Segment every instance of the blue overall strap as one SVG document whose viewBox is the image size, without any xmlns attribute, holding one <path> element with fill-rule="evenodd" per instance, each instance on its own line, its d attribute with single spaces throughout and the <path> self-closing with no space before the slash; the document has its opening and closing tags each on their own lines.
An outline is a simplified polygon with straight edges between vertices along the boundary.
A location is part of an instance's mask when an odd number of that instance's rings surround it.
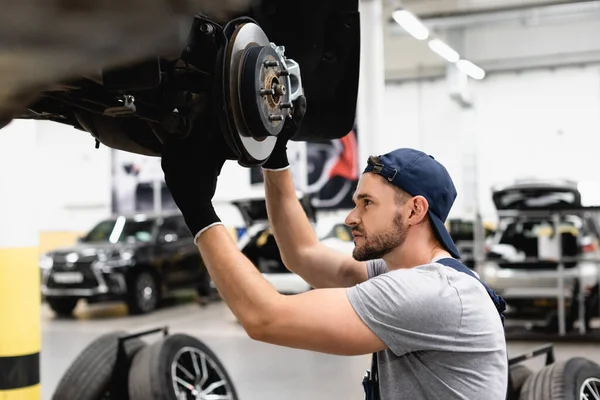
<svg viewBox="0 0 600 400">
<path fill-rule="evenodd" d="M 466 273 L 470 275 L 479 281 L 484 287 L 493 301 L 496 308 L 497 309 L 504 326 L 504 312 L 506 308 L 506 304 L 503 298 L 497 294 L 474 274 L 472 270 L 471 270 L 458 260 L 451 258 L 444 258 L 436 261 L 436 262 L 454 269 L 460 272 Z"/>
</svg>

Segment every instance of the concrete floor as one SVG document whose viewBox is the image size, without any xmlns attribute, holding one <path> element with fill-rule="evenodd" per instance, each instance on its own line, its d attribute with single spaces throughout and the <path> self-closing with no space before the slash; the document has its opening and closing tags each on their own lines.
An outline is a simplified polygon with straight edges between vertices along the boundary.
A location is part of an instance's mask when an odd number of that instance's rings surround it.
<svg viewBox="0 0 600 400">
<path fill-rule="evenodd" d="M 361 383 L 362 377 L 370 361 L 370 356 L 344 357 L 327 355 L 269 345 L 251 340 L 246 335 L 224 303 L 216 302 L 203 307 L 193 301 L 169 306 L 151 314 L 133 317 L 127 316 L 125 307 L 119 303 L 88 306 L 84 303 L 79 303 L 74 319 L 66 320 L 55 319 L 52 312 L 44 305 L 42 309 L 42 350 L 41 354 L 42 400 L 49 400 L 58 381 L 70 363 L 84 347 L 101 334 L 117 330 L 133 332 L 168 326 L 171 333 L 180 332 L 195 336 L 206 343 L 214 351 L 224 364 L 237 388 L 240 398 L 244 400 L 285 399 L 289 400 L 324 399 L 364 400 Z M 600 346 L 596 344 L 572 344 L 556 343 L 555 348 L 556 359 L 561 360 L 576 356 L 583 356 L 600 363 Z M 512 357 L 547 342 L 509 342 L 509 352 Z M 535 370 L 544 365 L 541 357 L 525 363 Z M 159 333 L 144 338 L 149 342 L 160 338 Z"/>
</svg>

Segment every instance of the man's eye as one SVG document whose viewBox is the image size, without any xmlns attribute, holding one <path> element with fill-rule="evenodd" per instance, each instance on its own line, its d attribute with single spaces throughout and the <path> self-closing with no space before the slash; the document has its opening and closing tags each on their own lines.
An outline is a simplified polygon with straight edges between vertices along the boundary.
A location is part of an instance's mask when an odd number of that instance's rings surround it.
<svg viewBox="0 0 600 400">
<path fill-rule="evenodd" d="M 364 201 L 364 205 L 367 206 L 367 205 L 371 204 L 371 201 L 366 199 Z"/>
</svg>

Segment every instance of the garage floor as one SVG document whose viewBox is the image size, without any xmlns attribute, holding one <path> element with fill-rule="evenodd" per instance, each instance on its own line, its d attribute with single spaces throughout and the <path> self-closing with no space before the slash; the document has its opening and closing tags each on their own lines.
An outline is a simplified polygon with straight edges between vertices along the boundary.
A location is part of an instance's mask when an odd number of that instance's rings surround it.
<svg viewBox="0 0 600 400">
<path fill-rule="evenodd" d="M 86 345 L 99 335 L 116 330 L 124 330 L 132 332 L 168 326 L 171 333 L 181 332 L 198 337 L 212 348 L 228 370 L 242 400 L 285 398 L 289 400 L 302 399 L 335 399 L 362 400 L 364 396 L 362 392 L 361 379 L 370 361 L 370 356 L 352 357 L 343 357 L 327 355 L 269 345 L 254 341 L 248 338 L 224 303 L 216 302 L 203 307 L 194 302 L 174 304 L 148 315 L 132 317 L 126 315 L 126 308 L 119 303 L 88 306 L 81 302 L 75 312 L 77 318 L 70 320 L 57 320 L 44 304 L 42 311 L 42 352 L 41 363 L 42 385 L 42 400 L 49 400 L 58 381 L 70 363 Z M 558 343 L 555 347 L 557 360 L 578 356 L 584 356 L 600 363 L 600 347 L 596 344 L 566 344 Z M 509 355 L 518 354 L 544 343 L 527 342 L 523 343 L 509 342 Z M 526 363 L 536 370 L 543 365 L 543 356 Z M 159 333 L 144 337 L 149 343 L 159 338 Z"/>
</svg>

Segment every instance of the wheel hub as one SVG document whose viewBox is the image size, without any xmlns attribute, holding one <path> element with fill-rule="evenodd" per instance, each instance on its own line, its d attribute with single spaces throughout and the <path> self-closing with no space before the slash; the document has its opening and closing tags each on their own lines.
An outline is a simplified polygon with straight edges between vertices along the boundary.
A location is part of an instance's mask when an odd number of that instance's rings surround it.
<svg viewBox="0 0 600 400">
<path fill-rule="evenodd" d="M 241 67 L 240 82 L 240 90 L 241 110 L 249 135 L 259 142 L 270 136 L 277 136 L 283 128 L 285 121 L 290 115 L 289 91 L 287 87 L 287 82 L 283 78 L 287 72 L 283 66 L 276 51 L 272 47 L 257 46 L 249 48 L 244 54 Z"/>
<path fill-rule="evenodd" d="M 137 287 L 140 308 L 144 311 L 148 311 L 154 307 L 156 299 L 154 291 L 155 289 L 155 283 L 152 277 L 147 274 L 144 274 L 139 277 Z"/>
<path fill-rule="evenodd" d="M 238 159 L 238 163 L 244 166 L 260 166 L 270 155 L 287 119 L 292 117 L 294 100 L 303 93 L 298 64 L 284 56 L 285 49 L 270 42 L 263 30 L 255 23 L 249 21 L 226 27 L 225 31 L 231 31 L 223 62 L 223 84 L 225 121 L 223 132 L 226 140 Z"/>
</svg>

